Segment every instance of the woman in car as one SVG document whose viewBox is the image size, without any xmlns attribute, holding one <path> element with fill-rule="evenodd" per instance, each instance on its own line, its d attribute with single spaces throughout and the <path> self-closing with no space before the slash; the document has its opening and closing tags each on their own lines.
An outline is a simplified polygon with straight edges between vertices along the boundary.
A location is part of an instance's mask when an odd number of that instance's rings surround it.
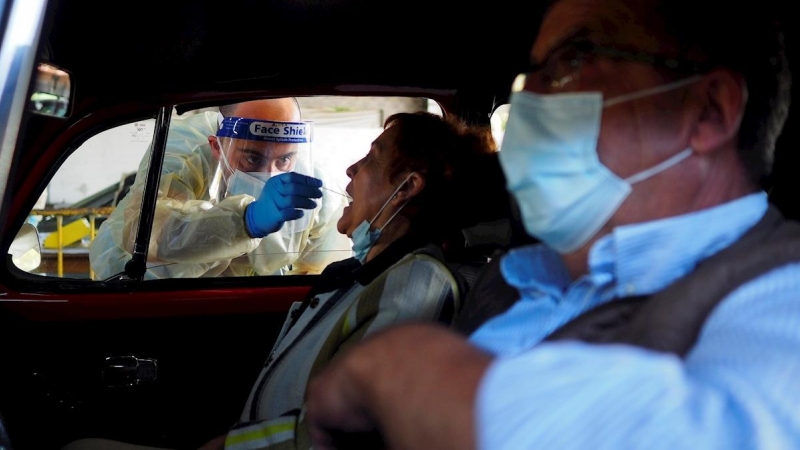
<svg viewBox="0 0 800 450">
<path fill-rule="evenodd" d="M 239 423 L 229 432 L 225 441 L 225 449 L 273 447 L 280 448 L 307 448 L 302 409 L 308 380 L 340 351 L 380 329 L 408 320 L 434 320 L 450 324 L 464 294 L 457 279 L 444 263 L 441 244 L 451 230 L 462 228 L 471 208 L 466 200 L 476 198 L 469 192 L 480 185 L 480 175 L 497 149 L 488 130 L 467 127 L 463 123 L 426 113 L 401 113 L 387 118 L 384 132 L 373 142 L 367 155 L 346 170 L 351 180 L 346 189 L 352 200 L 337 224 L 339 231 L 352 239 L 354 258 L 328 266 L 305 302 L 292 309 L 282 332 L 248 399 Z"/>
<path fill-rule="evenodd" d="M 304 302 L 293 305 L 268 359 L 250 393 L 239 422 L 229 432 L 208 442 L 202 449 L 309 448 L 309 441 L 304 422 L 303 406 L 308 381 L 336 355 L 370 334 L 394 324 L 413 320 L 436 321 L 451 324 L 464 296 L 465 284 L 445 263 L 442 246 L 453 231 L 464 227 L 469 217 L 474 217 L 472 201 L 481 185 L 481 174 L 496 155 L 496 145 L 488 128 L 470 127 L 458 120 L 420 112 L 395 114 L 386 119 L 383 133 L 373 142 L 367 155 L 346 170 L 350 181 L 346 190 L 352 200 L 337 223 L 338 230 L 352 239 L 354 257 L 328 265 Z M 92 448 L 98 439 L 75 441 L 70 450 Z"/>
</svg>

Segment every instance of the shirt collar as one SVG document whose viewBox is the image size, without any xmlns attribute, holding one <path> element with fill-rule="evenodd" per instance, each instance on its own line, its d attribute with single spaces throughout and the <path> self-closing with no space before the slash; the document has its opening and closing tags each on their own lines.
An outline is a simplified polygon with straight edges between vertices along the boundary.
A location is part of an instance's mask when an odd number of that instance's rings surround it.
<svg viewBox="0 0 800 450">
<path fill-rule="evenodd" d="M 590 276 L 609 275 L 616 283 L 615 288 L 617 297 L 653 294 L 692 271 L 697 263 L 709 257 L 733 243 L 762 218 L 768 207 L 767 193 L 758 192 L 714 207 L 691 213 L 658 220 L 616 227 L 610 234 L 599 239 L 590 250 L 588 261 Z"/>
<path fill-rule="evenodd" d="M 533 244 L 511 249 L 505 254 L 500 262 L 501 273 L 508 284 L 519 290 L 522 298 L 532 298 L 536 292 L 541 292 L 558 299 L 569 285 L 571 281 L 571 277 L 559 254 L 553 250 L 541 244 Z"/>
<path fill-rule="evenodd" d="M 610 234 L 599 239 L 592 247 L 589 254 L 589 274 L 581 279 L 596 285 L 614 283 L 615 296 L 620 297 L 651 294 L 660 290 L 691 271 L 697 263 L 733 243 L 763 216 L 768 205 L 766 192 L 757 192 L 718 206 L 683 215 L 647 222 L 617 227 Z M 519 290 L 523 298 L 531 298 L 533 293 L 542 293 L 559 299 L 573 282 L 567 269 L 558 253 L 540 243 L 512 249 L 504 255 L 500 265 L 501 271 L 507 283 Z"/>
</svg>

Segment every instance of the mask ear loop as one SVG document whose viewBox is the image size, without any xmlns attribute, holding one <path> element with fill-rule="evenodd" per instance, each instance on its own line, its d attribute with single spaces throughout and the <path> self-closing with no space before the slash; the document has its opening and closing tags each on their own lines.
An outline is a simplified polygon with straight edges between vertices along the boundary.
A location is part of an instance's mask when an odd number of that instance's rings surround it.
<svg viewBox="0 0 800 450">
<path fill-rule="evenodd" d="M 676 154 L 664 161 L 648 169 L 624 179 L 624 181 L 631 185 L 635 184 L 653 176 L 677 164 L 690 156 L 693 151 L 690 147 Z"/>
<path fill-rule="evenodd" d="M 673 156 L 651 168 L 627 178 L 624 181 L 632 185 L 651 177 L 679 163 L 690 156 L 693 151 L 690 147 Z M 653 92 L 653 89 L 648 90 L 647 94 L 659 93 L 664 91 L 668 86 L 668 90 L 698 81 L 702 76 L 696 75 L 665 86 L 658 87 L 658 92 Z M 740 126 L 745 111 L 749 93 L 745 81 L 742 85 L 742 90 L 743 106 L 740 111 L 736 123 L 736 127 Z M 615 104 L 623 101 L 630 100 L 630 98 L 625 98 L 619 101 L 620 97 L 618 97 L 609 101 L 610 104 Z"/>
<path fill-rule="evenodd" d="M 405 184 L 415 172 L 410 172 L 404 181 L 400 183 L 389 198 L 380 209 L 369 223 L 371 228 L 372 225 L 386 207 L 390 201 Z M 395 217 L 404 207 L 408 202 L 407 200 L 389 219 L 379 230 L 382 231 Z"/>
</svg>

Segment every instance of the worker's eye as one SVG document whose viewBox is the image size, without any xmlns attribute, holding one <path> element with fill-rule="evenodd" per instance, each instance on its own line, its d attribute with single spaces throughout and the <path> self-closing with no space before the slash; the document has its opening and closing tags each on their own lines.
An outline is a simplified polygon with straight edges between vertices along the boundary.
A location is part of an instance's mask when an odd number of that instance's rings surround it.
<svg viewBox="0 0 800 450">
<path fill-rule="evenodd" d="M 276 169 L 280 171 L 289 171 L 291 168 L 293 157 L 291 156 L 280 157 L 276 162 Z"/>
<path fill-rule="evenodd" d="M 262 156 L 254 153 L 245 153 L 243 157 L 243 161 L 245 165 L 249 170 L 247 171 L 257 171 L 261 164 L 262 164 L 263 158 Z"/>
</svg>

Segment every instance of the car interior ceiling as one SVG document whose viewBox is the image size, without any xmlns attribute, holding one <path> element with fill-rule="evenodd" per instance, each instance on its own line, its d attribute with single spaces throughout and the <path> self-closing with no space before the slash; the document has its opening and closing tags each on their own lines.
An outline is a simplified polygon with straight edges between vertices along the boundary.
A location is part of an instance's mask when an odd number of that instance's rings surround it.
<svg viewBox="0 0 800 450">
<path fill-rule="evenodd" d="M 383 86 L 419 86 L 463 89 L 460 95 L 467 96 L 470 89 L 488 82 L 500 87 L 527 63 L 527 52 L 536 30 L 532 26 L 547 1 L 519 6 L 508 0 L 495 1 L 490 9 L 482 5 L 467 5 L 451 0 L 433 3 L 421 1 L 376 3 L 363 0 L 328 2 L 322 4 L 278 0 L 265 3 L 237 2 L 229 8 L 219 8 L 216 3 L 181 0 L 166 4 L 152 0 L 141 2 L 136 10 L 155 12 L 114 15 L 115 20 L 97 21 L 90 19 L 97 14 L 112 13 L 115 6 L 99 0 L 73 1 L 54 1 L 48 24 L 50 28 L 48 43 L 42 47 L 42 57 L 74 72 L 83 93 L 92 94 L 117 91 L 120 100 L 146 94 L 157 95 L 158 91 L 189 92 L 194 89 L 220 88 L 232 92 L 271 84 L 293 88 L 329 83 L 329 87 L 341 83 Z M 798 166 L 795 131 L 798 113 L 794 107 L 776 149 L 774 174 L 764 182 L 772 200 L 789 218 L 800 219 L 800 205 L 792 198 L 798 187 L 794 168 Z M 260 46 L 263 17 L 270 17 L 270 33 L 293 36 L 292 48 L 304 50 L 299 58 L 288 49 L 286 54 Z M 425 20 L 436 27 L 437 33 L 409 33 L 403 24 L 414 23 Z M 379 36 L 379 50 L 364 58 L 364 36 Z M 790 60 L 796 60 L 794 29 L 787 26 Z M 231 46 L 225 33 L 235 26 L 238 41 L 248 44 Z M 460 21 L 446 20 L 454 8 L 460 11 Z M 141 28 L 141 14 L 147 14 L 151 27 Z M 95 71 L 98 55 L 102 55 L 104 71 Z M 99 42 L 97 36 L 114 36 L 115 41 Z M 99 46 L 100 53 L 84 51 Z M 314 29 L 316 33 L 301 33 L 303 29 Z M 241 13 L 253 8 L 258 14 Z M 392 21 L 378 20 L 390 16 Z"/>
<path fill-rule="evenodd" d="M 530 27 L 514 27 L 506 13 L 507 8 L 521 9 L 508 0 L 503 0 L 491 9 L 479 4 L 468 5 L 450 0 L 434 3 L 415 0 L 408 2 L 372 2 L 361 0 L 326 2 L 297 2 L 282 0 L 255 3 L 237 0 L 224 9 L 213 3 L 182 0 L 167 3 L 145 0 L 137 5 L 137 13 L 116 15 L 114 6 L 98 0 L 73 1 L 61 0 L 54 9 L 47 55 L 56 63 L 73 70 L 82 81 L 83 88 L 97 91 L 134 90 L 147 95 L 155 85 L 185 91 L 214 87 L 224 89 L 236 85 L 256 87 L 279 83 L 313 85 L 328 81 L 367 85 L 449 87 L 490 80 L 517 62 L 526 64 L 529 40 L 517 39 L 511 33 L 530 36 Z M 264 43 L 265 19 L 271 36 L 292 36 L 284 50 Z M 408 25 L 421 23 L 432 26 L 434 32 L 412 32 Z M 100 54 L 103 59 L 105 71 L 92 71 Z M 233 28 L 239 45 L 230 45 L 228 33 Z M 96 15 L 112 17 L 116 20 L 95 21 L 87 19 Z M 459 10 L 459 20 L 450 20 L 451 10 Z M 501 34 L 492 39 L 498 24 L 504 24 Z M 109 36 L 113 41 L 99 42 L 97 36 Z M 141 25 L 144 14 L 149 25 L 145 30 Z M 258 14 L 243 14 L 250 9 L 257 9 Z M 84 51 L 99 46 L 100 53 Z"/>
</svg>

